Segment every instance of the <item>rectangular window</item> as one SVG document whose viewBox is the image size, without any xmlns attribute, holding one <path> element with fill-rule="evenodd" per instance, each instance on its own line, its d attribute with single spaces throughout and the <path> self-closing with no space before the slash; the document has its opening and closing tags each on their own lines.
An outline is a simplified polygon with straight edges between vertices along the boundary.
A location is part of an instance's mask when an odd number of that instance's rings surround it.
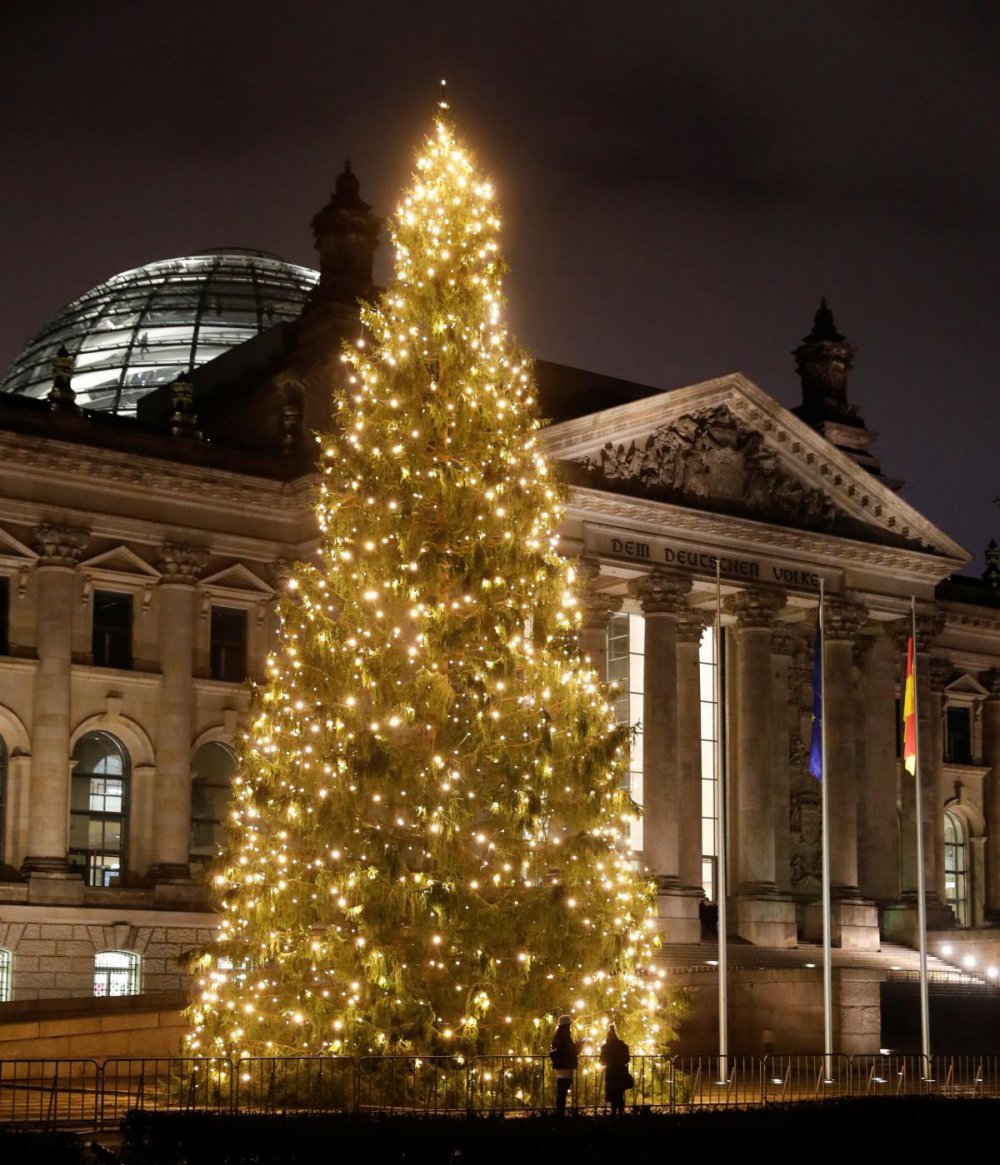
<svg viewBox="0 0 1000 1165">
<path fill-rule="evenodd" d="M 0 577 L 0 655 L 9 654 L 9 610 L 10 590 L 9 579 L 5 577 Z"/>
<path fill-rule="evenodd" d="M 130 594 L 109 591 L 95 590 L 93 594 L 93 614 L 92 657 L 94 666 L 130 669 L 132 665 L 132 598 Z"/>
<path fill-rule="evenodd" d="M 211 615 L 210 652 L 211 677 L 216 680 L 239 683 L 247 678 L 246 656 L 247 624 L 247 612 L 242 609 L 212 606 Z"/>
<path fill-rule="evenodd" d="M 717 708 L 716 677 L 721 661 L 716 659 L 714 628 L 710 626 L 703 631 L 699 648 L 700 718 L 702 803 L 701 807 L 703 888 L 707 899 L 712 902 L 717 901 L 717 804 L 719 789 L 719 774 L 717 770 Z"/>
<path fill-rule="evenodd" d="M 948 707 L 946 711 L 947 731 L 946 758 L 950 763 L 968 765 L 973 763 L 972 753 L 971 710 L 967 707 Z"/>
</svg>

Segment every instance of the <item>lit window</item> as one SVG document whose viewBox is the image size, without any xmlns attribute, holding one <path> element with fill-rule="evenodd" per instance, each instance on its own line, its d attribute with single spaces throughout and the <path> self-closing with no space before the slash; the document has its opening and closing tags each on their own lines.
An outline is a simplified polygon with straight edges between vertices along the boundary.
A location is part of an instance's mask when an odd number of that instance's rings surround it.
<svg viewBox="0 0 1000 1165">
<path fill-rule="evenodd" d="M 128 951 L 113 950 L 100 952 L 95 955 L 94 974 L 94 997 L 122 996 L 138 994 L 139 990 L 140 956 Z"/>
<path fill-rule="evenodd" d="M 708 626 L 702 633 L 699 649 L 701 780 L 702 860 L 703 889 L 709 901 L 717 901 L 717 867 L 718 861 L 716 840 L 718 784 L 716 745 L 717 702 L 716 687 L 716 669 L 719 663 L 716 659 L 714 628 Z"/>
<path fill-rule="evenodd" d="M 71 787 L 70 845 L 69 864 L 82 871 L 87 885 L 105 888 L 119 877 L 124 866 L 127 841 L 129 777 L 127 752 L 116 738 L 105 732 L 92 732 L 81 738 L 73 752 L 74 766 Z"/>
<path fill-rule="evenodd" d="M 222 681 L 241 683 L 247 678 L 246 661 L 247 617 L 244 609 L 221 607 L 213 607 L 211 613 L 210 654 L 211 678 Z"/>
<path fill-rule="evenodd" d="M 130 669 L 132 665 L 132 598 L 130 594 L 108 591 L 94 590 L 93 598 L 92 660 L 95 666 Z"/>
<path fill-rule="evenodd" d="M 0 948 L 0 1002 L 9 1002 L 12 998 L 12 953 L 8 950 Z"/>
<path fill-rule="evenodd" d="M 192 865 L 204 866 L 219 854 L 223 839 L 224 825 L 231 794 L 232 777 L 237 766 L 230 748 L 219 742 L 211 742 L 199 748 L 194 758 L 192 788 L 192 816 L 190 858 Z"/>
<path fill-rule="evenodd" d="M 959 925 L 969 926 L 969 911 L 967 865 L 967 832 L 965 824 L 960 815 L 950 810 L 945 810 L 944 839 L 945 896 L 946 902 L 953 912 Z"/>
</svg>

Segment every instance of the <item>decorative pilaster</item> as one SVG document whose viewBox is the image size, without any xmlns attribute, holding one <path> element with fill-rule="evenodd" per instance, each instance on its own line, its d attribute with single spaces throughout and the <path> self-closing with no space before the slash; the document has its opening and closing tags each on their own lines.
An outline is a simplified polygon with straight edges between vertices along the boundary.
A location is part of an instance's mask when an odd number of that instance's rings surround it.
<svg viewBox="0 0 1000 1165">
<path fill-rule="evenodd" d="M 194 631 L 196 623 L 196 582 L 209 557 L 203 548 L 167 543 L 160 547 L 159 632 L 162 679 L 157 730 L 157 761 L 152 848 L 153 861 L 147 877 L 156 885 L 157 897 L 177 897 L 176 885 L 190 883 L 189 853 L 191 822 L 191 740 L 192 736 Z"/>
<path fill-rule="evenodd" d="M 738 619 L 735 631 L 735 723 L 733 757 L 733 815 L 736 900 L 733 923 L 737 933 L 757 944 L 784 947 L 796 945 L 795 908 L 789 896 L 779 894 L 776 882 L 773 777 L 775 745 L 773 679 L 771 657 L 771 632 L 777 615 L 786 604 L 784 592 L 749 589 L 728 597 L 726 607 Z"/>
<path fill-rule="evenodd" d="M 983 706 L 983 763 L 991 769 L 984 783 L 984 795 L 987 839 L 985 859 L 986 871 L 986 884 L 985 907 L 987 918 L 993 920 L 1000 918 L 1000 671 L 992 671 L 980 676 L 981 681 L 990 693 Z"/>
<path fill-rule="evenodd" d="M 632 582 L 629 590 L 641 603 L 645 624 L 643 730 L 643 855 L 645 864 L 659 887 L 659 924 L 666 942 L 696 942 L 700 935 L 696 900 L 680 880 L 680 787 L 678 757 L 677 625 L 693 582 L 687 576 L 656 570 Z"/>
<path fill-rule="evenodd" d="M 35 547 L 38 552 L 36 599 L 36 646 L 38 663 L 35 674 L 32 733 L 32 768 L 30 790 L 28 852 L 21 869 L 32 877 L 33 884 L 37 879 L 76 879 L 67 862 L 70 779 L 69 741 L 71 681 L 73 592 L 75 572 L 89 537 L 87 530 L 78 527 L 45 523 L 34 530 Z M 40 884 L 29 892 L 31 898 L 52 896 Z M 56 891 L 62 896 L 68 887 Z"/>
</svg>

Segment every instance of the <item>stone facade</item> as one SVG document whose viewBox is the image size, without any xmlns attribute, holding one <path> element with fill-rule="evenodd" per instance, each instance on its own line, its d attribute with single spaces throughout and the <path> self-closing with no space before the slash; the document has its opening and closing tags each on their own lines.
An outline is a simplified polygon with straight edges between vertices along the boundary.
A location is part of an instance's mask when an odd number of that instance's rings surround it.
<svg viewBox="0 0 1000 1165">
<path fill-rule="evenodd" d="M 1000 912 L 1000 612 L 1000 595 L 990 582 L 949 580 L 968 555 L 899 497 L 868 450 L 872 438 L 841 392 L 851 352 L 829 336 L 831 317 L 800 362 L 809 376 L 808 408 L 797 417 L 739 374 L 665 393 L 540 363 L 542 412 L 558 418 L 542 439 L 574 483 L 562 533 L 563 551 L 582 560 L 587 592 L 581 646 L 600 672 L 609 666 L 607 622 L 619 612 L 643 617 L 643 863 L 658 884 L 660 929 L 667 945 L 699 942 L 705 887 L 704 706 L 698 647 L 720 611 L 725 774 L 729 785 L 730 929 L 753 944 L 789 949 L 815 934 L 820 868 L 820 796 L 808 769 L 815 623 L 821 591 L 826 613 L 827 748 L 836 942 L 845 948 L 875 950 L 883 937 L 914 938 L 916 804 L 895 747 L 911 602 L 917 610 L 925 871 L 932 924 L 984 929 Z M 260 678 L 276 628 L 278 596 L 295 564 L 316 552 L 314 446 L 305 434 L 327 427 L 342 342 L 357 335 L 356 297 L 369 291 L 377 225 L 350 174 L 314 224 L 323 268 L 318 290 L 298 324 L 281 332 L 261 359 L 220 360 L 140 402 L 140 422 L 88 416 L 72 404 L 72 369 L 62 355 L 52 402 L 0 396 L 0 595 L 8 605 L 0 651 L 0 761 L 3 765 L 0 937 L 14 1000 L 90 995 L 101 952 L 138 955 L 142 991 L 184 991 L 186 955 L 210 940 L 214 922 L 197 864 L 199 830 L 212 840 L 223 813 L 202 781 L 206 745 L 232 749 L 250 705 L 246 679 Z M 842 1020 L 860 1051 L 872 1028 L 866 985 L 862 1010 Z M 825 358 L 840 361 L 832 388 L 820 392 Z M 105 765 L 81 794 L 97 744 Z M 108 773 L 125 809 L 108 812 Z M 587 412 L 590 385 L 604 406 Z"/>
</svg>

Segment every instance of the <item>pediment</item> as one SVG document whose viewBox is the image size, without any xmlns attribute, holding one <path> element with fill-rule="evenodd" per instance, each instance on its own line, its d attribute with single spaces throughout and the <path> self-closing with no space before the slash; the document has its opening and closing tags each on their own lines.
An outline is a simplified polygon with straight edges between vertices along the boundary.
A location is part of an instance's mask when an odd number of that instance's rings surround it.
<svg viewBox="0 0 1000 1165">
<path fill-rule="evenodd" d="M 158 580 L 161 573 L 147 563 L 125 545 L 119 545 L 80 564 L 85 572 L 137 576 L 151 580 Z"/>
<path fill-rule="evenodd" d="M 969 555 L 887 486 L 744 377 L 735 375 L 651 397 L 551 427 L 545 434 L 546 451 L 561 460 L 571 484 L 693 509 L 904 549 L 922 550 L 964 563 Z"/>
<path fill-rule="evenodd" d="M 268 598 L 273 597 L 274 589 L 242 564 L 237 563 L 201 580 L 200 585 L 209 589 L 248 593 Z"/>
<path fill-rule="evenodd" d="M 974 676 L 968 673 L 964 673 L 947 685 L 945 691 L 953 696 L 960 695 L 976 698 L 986 698 L 991 694 Z"/>
</svg>

